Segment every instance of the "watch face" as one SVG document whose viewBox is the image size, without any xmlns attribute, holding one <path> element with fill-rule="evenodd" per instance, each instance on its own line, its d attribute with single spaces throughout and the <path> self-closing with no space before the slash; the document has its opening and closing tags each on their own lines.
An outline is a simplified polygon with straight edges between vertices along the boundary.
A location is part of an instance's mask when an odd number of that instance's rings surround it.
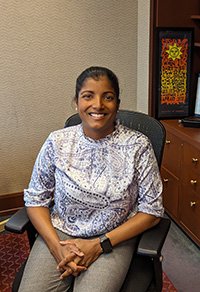
<svg viewBox="0 0 200 292">
<path fill-rule="evenodd" d="M 112 250 L 112 245 L 109 238 L 108 238 L 104 235 L 100 237 L 100 243 L 104 253 L 110 253 Z"/>
</svg>

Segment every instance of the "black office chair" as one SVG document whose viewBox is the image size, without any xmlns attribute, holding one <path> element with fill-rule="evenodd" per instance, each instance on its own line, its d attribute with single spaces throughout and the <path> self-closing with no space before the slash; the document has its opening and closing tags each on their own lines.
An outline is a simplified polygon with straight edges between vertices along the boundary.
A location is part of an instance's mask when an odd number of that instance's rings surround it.
<svg viewBox="0 0 200 292">
<path fill-rule="evenodd" d="M 145 291 L 161 292 L 163 284 L 162 273 L 162 258 L 161 251 L 170 226 L 170 220 L 166 218 L 162 218 L 158 225 L 144 232 L 140 237 L 136 253 L 134 255 L 130 267 L 123 285 L 120 290 L 120 292 L 147 292 Z M 143 113 L 124 110 L 119 110 L 118 116 L 120 123 L 128 127 L 144 133 L 150 140 L 152 144 L 159 167 L 161 166 L 162 157 L 165 139 L 165 130 L 162 124 L 157 120 Z M 5 225 L 6 230 L 16 233 L 22 233 L 27 230 L 30 246 L 31 248 L 33 244 L 36 236 L 36 231 L 28 218 L 25 207 L 13 215 Z M 15 292 L 18 290 L 25 265 L 24 263 L 17 274 L 13 283 L 12 291 Z M 77 113 L 66 120 L 65 127 L 67 127 L 78 124 L 81 122 L 80 118 Z"/>
</svg>

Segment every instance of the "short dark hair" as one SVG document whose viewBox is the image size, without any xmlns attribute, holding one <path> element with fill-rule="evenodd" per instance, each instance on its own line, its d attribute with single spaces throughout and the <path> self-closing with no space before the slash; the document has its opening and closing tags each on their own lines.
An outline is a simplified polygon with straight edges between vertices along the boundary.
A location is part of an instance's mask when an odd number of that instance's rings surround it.
<svg viewBox="0 0 200 292">
<path fill-rule="evenodd" d="M 76 81 L 75 98 L 75 100 L 78 100 L 78 96 L 81 89 L 84 83 L 88 78 L 92 78 L 98 81 L 101 76 L 106 76 L 111 83 L 112 86 L 115 92 L 117 100 L 120 102 L 119 96 L 120 92 L 119 87 L 119 82 L 117 77 L 110 69 L 103 67 L 97 66 L 93 66 L 84 70 L 78 77 Z"/>
</svg>

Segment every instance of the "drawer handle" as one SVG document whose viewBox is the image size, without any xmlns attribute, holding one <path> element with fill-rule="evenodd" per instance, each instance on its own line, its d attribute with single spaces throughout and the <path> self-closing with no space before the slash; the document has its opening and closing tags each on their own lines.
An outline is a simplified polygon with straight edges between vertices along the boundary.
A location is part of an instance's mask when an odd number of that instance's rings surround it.
<svg viewBox="0 0 200 292">
<path fill-rule="evenodd" d="M 166 140 L 166 144 L 170 144 L 172 142 L 170 140 Z"/>
<path fill-rule="evenodd" d="M 195 163 L 199 162 L 198 161 L 198 158 L 192 158 L 192 162 Z"/>
<path fill-rule="evenodd" d="M 197 184 L 197 180 L 192 180 L 189 182 L 193 185 Z"/>
<path fill-rule="evenodd" d="M 163 179 L 164 183 L 166 183 L 170 180 L 166 178 L 165 178 Z"/>
<path fill-rule="evenodd" d="M 197 204 L 196 203 L 195 201 L 191 201 L 190 204 L 191 207 L 193 207 Z"/>
</svg>

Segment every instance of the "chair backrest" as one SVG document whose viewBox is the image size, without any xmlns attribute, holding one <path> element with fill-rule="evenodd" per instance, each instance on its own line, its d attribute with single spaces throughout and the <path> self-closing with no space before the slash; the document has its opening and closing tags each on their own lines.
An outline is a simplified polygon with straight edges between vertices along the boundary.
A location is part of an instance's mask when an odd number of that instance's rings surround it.
<svg viewBox="0 0 200 292">
<path fill-rule="evenodd" d="M 163 152 L 165 140 L 165 136 L 166 134 L 164 126 L 157 120 L 154 118 L 146 114 L 139 112 L 124 110 L 119 110 L 117 116 L 120 121 L 120 123 L 130 128 L 138 131 L 141 132 L 147 136 L 150 140 L 152 144 L 155 154 L 159 167 L 161 166 Z M 78 114 L 74 114 L 66 120 L 65 125 L 65 127 L 76 125 L 82 122 Z"/>
</svg>

